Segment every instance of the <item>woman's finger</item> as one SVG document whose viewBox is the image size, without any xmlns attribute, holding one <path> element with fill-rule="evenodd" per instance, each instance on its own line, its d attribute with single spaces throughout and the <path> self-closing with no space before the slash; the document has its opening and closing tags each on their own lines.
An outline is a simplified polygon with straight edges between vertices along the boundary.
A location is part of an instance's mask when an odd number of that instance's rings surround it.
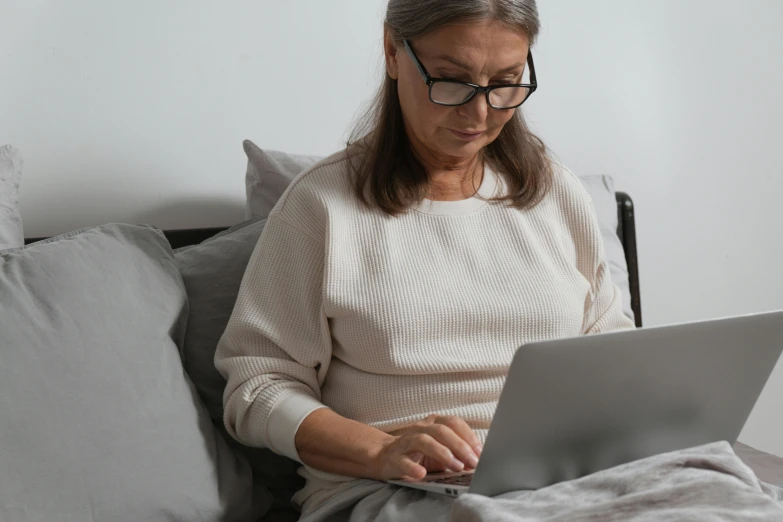
<svg viewBox="0 0 783 522">
<path fill-rule="evenodd" d="M 404 454 L 399 456 L 396 465 L 396 469 L 395 478 L 399 478 L 405 480 L 422 480 L 427 474 L 427 469 L 423 466 L 407 455 Z"/>
<path fill-rule="evenodd" d="M 408 442 L 410 449 L 415 451 L 419 451 L 431 459 L 442 465 L 445 468 L 454 471 L 462 471 L 465 466 L 463 462 L 456 458 L 452 451 L 429 433 L 422 432 L 411 436 Z M 428 431 L 433 427 L 428 427 Z M 456 438 L 456 434 L 452 435 Z"/>
<path fill-rule="evenodd" d="M 424 457 L 423 453 L 422 453 L 418 451 L 414 451 L 414 452 L 408 454 L 408 456 L 411 460 L 417 464 L 422 464 Z"/>
<path fill-rule="evenodd" d="M 443 424 L 450 428 L 462 439 L 467 443 L 477 456 L 480 456 L 481 450 L 481 445 L 480 440 L 464 419 L 454 416 L 441 416 L 435 419 L 435 424 Z"/>
<path fill-rule="evenodd" d="M 423 466 L 427 469 L 428 473 L 438 473 L 447 471 L 447 468 L 440 463 L 439 461 L 431 459 L 425 457 L 420 463 Z"/>
<path fill-rule="evenodd" d="M 457 459 L 466 467 L 474 470 L 478 463 L 478 457 L 474 451 L 467 442 L 460 437 L 456 432 L 449 427 L 443 424 L 436 423 L 430 426 L 423 428 L 422 431 L 430 435 L 449 450 L 453 455 Z M 459 472 L 463 469 L 456 470 L 449 465 L 448 468 Z"/>
</svg>

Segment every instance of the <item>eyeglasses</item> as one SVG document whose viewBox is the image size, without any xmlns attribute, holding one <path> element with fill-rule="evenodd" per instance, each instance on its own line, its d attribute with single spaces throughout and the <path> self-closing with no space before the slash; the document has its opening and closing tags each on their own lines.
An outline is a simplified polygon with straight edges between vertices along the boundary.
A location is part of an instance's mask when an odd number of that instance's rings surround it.
<svg viewBox="0 0 783 522">
<path fill-rule="evenodd" d="M 485 93 L 488 105 L 494 109 L 503 110 L 513 109 L 522 105 L 537 88 L 537 84 L 532 52 L 528 53 L 527 62 L 530 73 L 530 84 L 505 84 L 493 86 L 481 86 L 467 82 L 449 79 L 435 78 L 431 77 L 422 63 L 414 52 L 408 40 L 403 40 L 406 51 L 412 59 L 429 88 L 429 96 L 431 101 L 437 104 L 445 106 L 458 106 L 466 104 L 474 98 L 477 93 Z"/>
</svg>

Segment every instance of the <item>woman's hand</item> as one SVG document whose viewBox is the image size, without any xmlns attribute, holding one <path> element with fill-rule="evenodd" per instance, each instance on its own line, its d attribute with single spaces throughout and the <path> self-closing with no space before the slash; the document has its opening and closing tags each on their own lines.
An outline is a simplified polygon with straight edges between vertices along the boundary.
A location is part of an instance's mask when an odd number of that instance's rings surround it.
<svg viewBox="0 0 783 522">
<path fill-rule="evenodd" d="M 428 472 L 459 471 L 476 468 L 482 450 L 479 439 L 465 421 L 459 417 L 431 415 L 407 429 L 400 435 L 386 442 L 375 457 L 374 472 L 376 480 L 406 479 L 419 480 L 425 477 Z"/>
</svg>

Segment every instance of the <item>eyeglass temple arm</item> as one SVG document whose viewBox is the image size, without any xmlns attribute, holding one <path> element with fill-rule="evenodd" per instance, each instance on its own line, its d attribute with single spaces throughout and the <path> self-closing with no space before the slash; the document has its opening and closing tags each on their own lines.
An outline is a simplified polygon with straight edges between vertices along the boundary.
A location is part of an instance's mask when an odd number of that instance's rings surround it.
<svg viewBox="0 0 783 522">
<path fill-rule="evenodd" d="M 426 70 L 423 65 L 415 54 L 410 45 L 408 39 L 402 41 L 407 53 L 413 61 L 424 80 L 429 83 L 430 79 L 431 79 L 429 74 Z"/>
<path fill-rule="evenodd" d="M 532 85 L 537 87 L 537 81 L 535 67 L 533 57 L 532 50 L 529 50 L 528 58 L 527 60 L 530 70 L 530 82 Z"/>
</svg>

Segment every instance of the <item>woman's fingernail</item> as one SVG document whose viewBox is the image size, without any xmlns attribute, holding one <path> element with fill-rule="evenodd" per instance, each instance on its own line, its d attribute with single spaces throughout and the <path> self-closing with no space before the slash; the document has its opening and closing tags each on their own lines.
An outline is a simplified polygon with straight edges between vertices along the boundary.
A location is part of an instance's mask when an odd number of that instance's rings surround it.
<svg viewBox="0 0 783 522">
<path fill-rule="evenodd" d="M 474 451 L 478 457 L 479 456 L 480 456 L 483 450 L 483 446 L 482 444 L 478 444 L 478 445 L 474 447 Z"/>
<path fill-rule="evenodd" d="M 476 455 L 471 452 L 472 453 L 468 455 L 466 465 L 467 463 L 470 467 L 475 469 L 478 464 L 478 459 Z"/>
<path fill-rule="evenodd" d="M 464 468 L 464 464 L 460 461 L 457 459 L 452 457 L 451 462 L 451 464 L 447 467 L 453 471 L 462 471 Z"/>
</svg>

